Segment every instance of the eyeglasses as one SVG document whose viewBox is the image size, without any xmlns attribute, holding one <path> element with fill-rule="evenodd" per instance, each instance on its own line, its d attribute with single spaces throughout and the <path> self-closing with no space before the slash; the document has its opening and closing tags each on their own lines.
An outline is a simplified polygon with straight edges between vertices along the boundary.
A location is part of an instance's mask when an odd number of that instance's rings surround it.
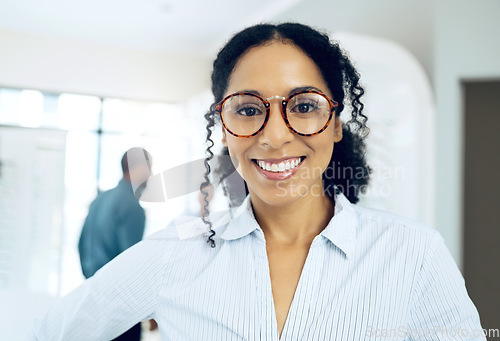
<svg viewBox="0 0 500 341">
<path fill-rule="evenodd" d="M 268 122 L 270 113 L 270 101 L 274 99 L 280 99 L 282 107 L 281 113 L 284 121 L 289 130 L 301 136 L 311 136 L 316 135 L 324 131 L 330 123 L 338 103 L 319 91 L 313 90 L 308 90 L 295 93 L 287 98 L 279 96 L 273 96 L 265 99 L 258 95 L 248 92 L 240 92 L 232 94 L 226 97 L 214 107 L 221 117 L 225 129 L 231 134 L 237 137 L 248 138 L 256 135 L 262 131 Z"/>
</svg>

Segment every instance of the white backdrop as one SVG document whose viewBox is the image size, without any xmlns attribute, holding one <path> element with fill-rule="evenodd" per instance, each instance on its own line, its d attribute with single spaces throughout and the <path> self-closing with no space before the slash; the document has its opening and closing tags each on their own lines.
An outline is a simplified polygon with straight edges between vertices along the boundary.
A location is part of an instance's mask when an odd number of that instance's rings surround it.
<svg viewBox="0 0 500 341">
<path fill-rule="evenodd" d="M 333 36 L 349 54 L 361 76 L 361 80 L 366 90 L 363 102 L 365 106 L 365 113 L 369 118 L 367 123 L 371 131 L 367 139 L 369 165 L 374 169 L 367 194 L 360 200 L 360 205 L 385 210 L 417 220 L 435 228 L 436 135 L 435 130 L 436 110 L 430 84 L 423 69 L 414 56 L 397 43 L 383 39 L 345 32 L 336 32 Z M 346 108 L 341 118 L 345 121 L 349 119 Z"/>
<path fill-rule="evenodd" d="M 17 340 L 35 315 L 45 308 L 51 297 L 58 294 L 60 278 L 63 198 L 64 184 L 65 132 L 53 130 L 5 127 L 0 127 L 0 160 L 1 164 L 0 183 L 0 336 L 5 340 Z"/>
</svg>

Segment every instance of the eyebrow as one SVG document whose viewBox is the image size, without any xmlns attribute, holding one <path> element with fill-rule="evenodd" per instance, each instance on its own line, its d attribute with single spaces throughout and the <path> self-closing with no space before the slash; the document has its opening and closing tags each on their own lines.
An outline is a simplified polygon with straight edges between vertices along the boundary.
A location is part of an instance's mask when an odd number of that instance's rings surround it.
<svg viewBox="0 0 500 341">
<path fill-rule="evenodd" d="M 323 91 L 313 86 L 304 86 L 302 87 L 298 87 L 294 88 L 288 92 L 287 97 L 289 97 L 294 94 L 302 91 L 306 91 L 313 90 L 318 91 L 322 93 L 324 93 Z M 259 91 L 250 89 L 245 89 L 237 92 L 246 92 L 250 93 L 263 97 L 263 96 Z"/>
<path fill-rule="evenodd" d="M 306 86 L 302 87 L 298 87 L 293 89 L 289 91 L 288 96 L 288 97 L 298 92 L 305 91 L 313 90 L 318 91 L 322 93 L 324 93 L 323 91 L 313 86 Z"/>
</svg>

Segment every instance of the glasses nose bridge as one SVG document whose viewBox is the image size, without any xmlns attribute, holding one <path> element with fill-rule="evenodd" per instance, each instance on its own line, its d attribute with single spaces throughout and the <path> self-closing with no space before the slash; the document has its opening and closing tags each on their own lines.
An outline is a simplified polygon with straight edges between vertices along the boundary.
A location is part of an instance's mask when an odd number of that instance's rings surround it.
<svg viewBox="0 0 500 341">
<path fill-rule="evenodd" d="M 280 99 L 282 101 L 286 100 L 286 98 L 278 95 L 274 95 L 276 96 L 272 96 L 265 99 L 268 103 L 269 102 L 272 100 L 276 99 Z"/>
<path fill-rule="evenodd" d="M 287 135 L 293 132 L 288 122 L 285 111 L 288 99 L 282 96 L 276 95 L 264 99 L 264 103 L 268 114 L 265 126 L 268 127 L 268 134 L 270 128 L 273 132 L 271 133 L 272 137 L 271 139 L 277 141 L 283 137 L 282 133 L 276 133 L 279 131 L 283 132 L 282 129 L 286 126 Z M 275 108 L 275 110 L 278 109 L 274 118 L 272 118 L 271 113 L 271 109 L 272 101 L 275 101 L 279 108 Z M 264 128 L 264 135 L 266 135 L 265 130 Z M 278 137 L 281 136 L 281 138 Z"/>
<path fill-rule="evenodd" d="M 264 99 L 264 103 L 267 109 L 270 110 L 271 105 L 271 101 L 278 99 L 280 100 L 279 105 L 280 111 L 283 115 L 284 113 L 283 111 L 286 106 L 287 100 L 286 98 L 278 95 L 276 95 Z"/>
</svg>

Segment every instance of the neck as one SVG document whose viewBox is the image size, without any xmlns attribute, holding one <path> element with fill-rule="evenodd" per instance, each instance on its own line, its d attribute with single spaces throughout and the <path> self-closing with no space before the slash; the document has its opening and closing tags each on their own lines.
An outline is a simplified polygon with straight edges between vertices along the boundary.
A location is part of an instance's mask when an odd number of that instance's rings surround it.
<svg viewBox="0 0 500 341">
<path fill-rule="evenodd" d="M 259 199 L 253 200 L 254 196 L 252 198 L 252 204 L 255 216 L 265 235 L 267 242 L 271 242 L 289 246 L 298 246 L 311 243 L 315 236 L 317 236 L 327 225 L 334 213 L 334 206 L 330 198 L 324 192 L 322 196 L 314 195 L 307 195 L 296 200 L 292 203 L 287 205 L 279 206 L 270 205 Z"/>
</svg>

